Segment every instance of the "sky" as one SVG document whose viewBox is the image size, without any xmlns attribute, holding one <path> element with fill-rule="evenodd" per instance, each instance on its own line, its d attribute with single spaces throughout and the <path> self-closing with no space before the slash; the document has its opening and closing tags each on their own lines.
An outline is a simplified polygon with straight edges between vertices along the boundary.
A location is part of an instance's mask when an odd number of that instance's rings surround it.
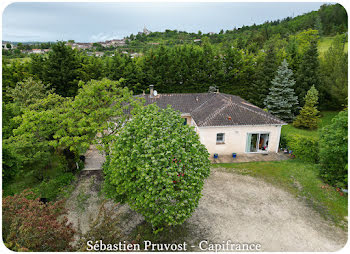
<svg viewBox="0 0 350 254">
<path fill-rule="evenodd" d="M 212 32 L 218 33 L 221 29 L 228 30 L 241 27 L 245 25 L 260 24 L 266 21 L 281 19 L 291 16 L 296 16 L 318 9 L 324 2 L 310 2 L 306 3 L 296 2 L 292 3 L 284 2 L 261 3 L 235 2 L 213 3 L 185 3 L 148 3 L 142 2 L 138 3 L 114 2 L 104 3 L 60 2 L 17 2 L 7 6 L 2 15 L 2 40 L 19 42 L 32 41 L 41 41 L 74 40 L 78 42 L 94 42 L 115 39 L 120 39 L 131 34 L 136 34 L 145 27 L 152 31 L 163 31 L 167 29 L 191 32 L 201 31 L 205 33 Z"/>
</svg>

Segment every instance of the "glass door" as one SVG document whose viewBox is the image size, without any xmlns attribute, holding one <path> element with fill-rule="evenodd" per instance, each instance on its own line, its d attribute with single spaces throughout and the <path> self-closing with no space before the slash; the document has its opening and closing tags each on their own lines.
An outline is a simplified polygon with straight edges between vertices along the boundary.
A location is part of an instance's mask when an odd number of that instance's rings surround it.
<svg viewBox="0 0 350 254">
<path fill-rule="evenodd" d="M 248 141 L 247 143 L 248 147 L 248 151 L 246 152 L 257 152 L 257 148 L 258 136 L 259 134 L 250 133 L 249 135 L 248 133 Z"/>
<path fill-rule="evenodd" d="M 246 152 L 250 153 L 259 152 L 267 152 L 268 150 L 269 134 L 267 133 L 248 133 L 247 137 Z"/>
</svg>

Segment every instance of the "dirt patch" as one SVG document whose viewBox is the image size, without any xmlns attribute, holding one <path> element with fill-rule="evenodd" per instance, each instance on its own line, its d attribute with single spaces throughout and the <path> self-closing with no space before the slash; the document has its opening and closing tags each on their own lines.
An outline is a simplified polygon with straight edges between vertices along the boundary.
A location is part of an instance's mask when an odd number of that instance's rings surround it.
<svg viewBox="0 0 350 254">
<path fill-rule="evenodd" d="M 324 219 L 315 211 L 306 204 L 287 192 L 263 181 L 246 175 L 224 172 L 219 169 L 214 169 L 206 181 L 199 205 L 192 217 L 187 220 L 185 224 L 165 232 L 162 234 L 171 234 L 175 236 L 162 236 L 168 241 L 176 242 L 184 239 L 191 245 L 195 245 L 202 240 L 207 240 L 213 243 L 221 243 L 228 240 L 238 243 L 261 243 L 263 251 L 336 251 L 343 247 L 347 240 L 347 233 Z M 103 179 L 100 171 L 85 171 L 80 177 L 76 188 L 72 195 L 67 202 L 66 206 L 70 211 L 68 217 L 71 222 L 84 233 L 89 227 L 92 218 L 96 217 L 100 205 L 104 199 L 100 190 Z M 132 211 L 128 205 L 118 205 L 115 209 L 119 214 L 123 214 L 121 229 L 124 234 L 136 232 L 143 234 L 146 239 L 149 232 L 145 230 L 143 217 Z M 198 247 L 194 247 L 191 251 L 199 251 Z M 161 239 L 162 235 L 157 238 Z"/>
<path fill-rule="evenodd" d="M 93 220 L 97 217 L 101 203 L 106 202 L 105 206 L 110 208 L 114 207 L 116 213 L 121 214 L 123 218 L 121 225 L 122 232 L 127 235 L 134 228 L 144 220 L 142 216 L 131 210 L 128 205 L 123 205 L 119 204 L 116 207 L 114 201 L 106 201 L 101 191 L 103 181 L 102 170 L 84 170 L 80 174 L 74 191 L 66 203 L 66 207 L 68 210 L 68 219 L 73 225 L 75 229 L 83 234 L 87 232 Z"/>
</svg>

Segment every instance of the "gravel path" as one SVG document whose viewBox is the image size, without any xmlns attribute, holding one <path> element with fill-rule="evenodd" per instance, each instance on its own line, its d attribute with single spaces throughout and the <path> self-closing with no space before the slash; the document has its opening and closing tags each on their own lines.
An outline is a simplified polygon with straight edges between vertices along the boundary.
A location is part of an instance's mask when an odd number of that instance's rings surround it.
<svg viewBox="0 0 350 254">
<path fill-rule="evenodd" d="M 102 164 L 103 164 L 105 160 L 105 156 L 93 145 L 90 145 L 90 146 L 85 155 L 85 166 L 83 170 L 101 170 L 102 168 Z"/>
<path fill-rule="evenodd" d="M 205 239 L 213 243 L 221 243 L 228 240 L 238 243 L 261 243 L 263 251 L 335 251 L 341 249 L 347 242 L 347 233 L 337 227 L 333 226 L 310 207 L 287 192 L 263 181 L 249 176 L 245 176 L 233 173 L 229 173 L 215 169 L 206 181 L 199 206 L 191 218 L 186 221 L 186 228 L 190 228 L 190 232 L 186 232 L 186 241 L 193 244 Z M 68 217 L 71 222 L 85 233 L 88 228 L 90 220 L 97 216 L 98 208 L 103 199 L 99 192 L 102 181 L 101 171 L 85 171 L 81 176 L 76 189 L 66 203 L 66 207 L 70 210 Z M 132 211 L 127 205 L 121 205 L 116 209 L 129 217 L 122 226 L 122 230 L 129 233 L 138 225 L 143 222 L 143 217 Z M 79 209 L 79 196 L 84 192 L 88 197 L 85 203 L 85 209 Z M 195 247 L 192 251 L 199 250 Z"/>
</svg>

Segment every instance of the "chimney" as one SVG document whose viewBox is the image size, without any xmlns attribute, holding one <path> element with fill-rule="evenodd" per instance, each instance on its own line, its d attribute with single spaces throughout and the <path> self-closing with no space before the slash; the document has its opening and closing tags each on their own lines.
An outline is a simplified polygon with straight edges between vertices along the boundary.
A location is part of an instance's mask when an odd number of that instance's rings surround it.
<svg viewBox="0 0 350 254">
<path fill-rule="evenodd" d="M 150 97 L 151 99 L 154 95 L 154 85 L 150 85 L 149 87 L 150 91 Z"/>
</svg>

